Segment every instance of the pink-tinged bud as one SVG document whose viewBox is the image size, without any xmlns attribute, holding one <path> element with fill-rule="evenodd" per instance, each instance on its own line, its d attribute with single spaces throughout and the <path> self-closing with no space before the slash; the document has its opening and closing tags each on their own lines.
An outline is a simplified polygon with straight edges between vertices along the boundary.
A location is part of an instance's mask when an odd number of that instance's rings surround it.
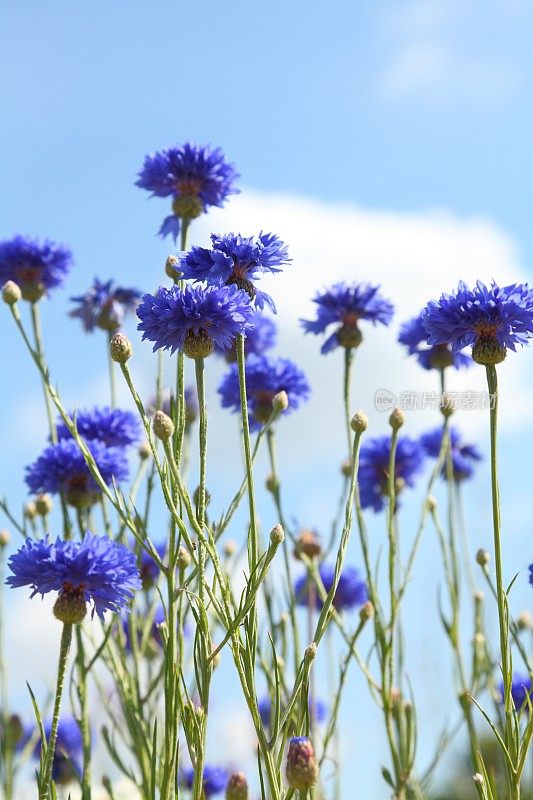
<svg viewBox="0 0 533 800">
<path fill-rule="evenodd" d="M 240 772 L 234 772 L 229 779 L 226 790 L 226 800 L 248 800 L 248 785 L 244 773 Z"/>
<path fill-rule="evenodd" d="M 319 538 L 313 530 L 305 529 L 300 532 L 297 538 L 294 550 L 294 555 L 296 559 L 301 560 L 301 556 L 304 555 L 309 558 L 314 558 L 319 556 L 322 550 Z"/>
<path fill-rule="evenodd" d="M 312 743 L 308 737 L 295 737 L 290 740 L 287 756 L 286 767 L 286 775 L 289 786 L 294 789 L 301 790 L 305 790 L 314 786 L 318 780 L 319 770 L 314 750 Z"/>
<path fill-rule="evenodd" d="M 118 363 L 126 363 L 131 357 L 133 352 L 133 348 L 131 343 L 127 336 L 122 333 L 117 333 L 110 339 L 109 348 L 110 355 L 112 360 Z"/>
</svg>

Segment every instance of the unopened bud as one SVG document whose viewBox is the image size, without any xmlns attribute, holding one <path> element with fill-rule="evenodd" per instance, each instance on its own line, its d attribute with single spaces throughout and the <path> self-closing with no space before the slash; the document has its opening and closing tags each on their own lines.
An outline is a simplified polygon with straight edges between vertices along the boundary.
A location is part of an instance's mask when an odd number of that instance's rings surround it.
<svg viewBox="0 0 533 800">
<path fill-rule="evenodd" d="M 35 504 L 33 501 L 29 501 L 24 508 L 24 514 L 26 518 L 32 520 L 37 516 L 37 512 Z"/>
<path fill-rule="evenodd" d="M 371 601 L 366 601 L 361 607 L 359 611 L 360 620 L 363 622 L 366 622 L 374 617 L 374 607 Z"/>
<path fill-rule="evenodd" d="M 272 544 L 276 546 L 281 544 L 284 541 L 285 537 L 284 531 L 282 525 L 278 523 L 270 532 L 270 540 Z"/>
<path fill-rule="evenodd" d="M 5 546 L 6 548 L 9 543 L 11 538 L 9 531 L 7 529 L 3 529 L 1 530 L 0 531 L 0 549 L 4 548 Z"/>
<path fill-rule="evenodd" d="M 519 615 L 516 620 L 518 629 L 521 630 L 533 630 L 533 615 L 528 611 L 524 609 Z"/>
<path fill-rule="evenodd" d="M 119 333 L 114 334 L 109 343 L 109 350 L 111 358 L 115 362 L 124 364 L 132 357 L 133 349 L 131 342 L 125 334 L 119 332 Z"/>
<path fill-rule="evenodd" d="M 312 643 L 308 645 L 305 651 L 304 656 L 306 661 L 309 662 L 313 661 L 316 657 L 317 653 L 317 646 L 316 642 L 312 642 Z"/>
<path fill-rule="evenodd" d="M 341 464 L 341 472 L 343 476 L 347 478 L 351 477 L 352 469 L 352 465 L 350 460 L 349 459 L 345 459 Z"/>
<path fill-rule="evenodd" d="M 41 494 L 36 497 L 35 502 L 35 508 L 38 515 L 45 516 L 50 513 L 53 507 L 53 502 L 49 494 Z"/>
<path fill-rule="evenodd" d="M 322 550 L 319 538 L 315 532 L 311 530 L 302 530 L 298 536 L 294 550 L 294 557 L 300 561 L 302 554 L 309 558 L 314 558 L 319 556 Z"/>
<path fill-rule="evenodd" d="M 289 408 L 289 400 L 288 395 L 286 391 L 281 391 L 274 395 L 272 402 L 272 408 L 275 413 L 281 413 Z"/>
<path fill-rule="evenodd" d="M 165 272 L 167 276 L 173 280 L 177 280 L 180 276 L 180 272 L 178 271 L 177 266 L 179 262 L 175 255 L 169 255 L 166 260 L 165 265 Z"/>
<path fill-rule="evenodd" d="M 152 425 L 153 431 L 156 437 L 163 441 L 167 441 L 172 437 L 175 428 L 172 419 L 162 411 L 158 410 L 154 415 Z"/>
<path fill-rule="evenodd" d="M 20 287 L 13 281 L 9 280 L 3 285 L 2 290 L 2 298 L 5 303 L 9 305 L 14 305 L 20 300 L 22 295 Z"/>
<path fill-rule="evenodd" d="M 438 504 L 436 498 L 432 496 L 429 496 L 427 500 L 427 507 L 429 512 L 432 513 L 436 511 Z"/>
<path fill-rule="evenodd" d="M 279 486 L 279 482 L 271 472 L 267 477 L 265 483 L 266 488 L 269 492 L 274 493 L 278 490 Z"/>
<path fill-rule="evenodd" d="M 309 789 L 315 785 L 318 779 L 319 769 L 312 743 L 308 737 L 294 737 L 289 742 L 286 765 L 286 773 L 287 781 L 290 787 L 302 791 Z"/>
<path fill-rule="evenodd" d="M 231 539 L 224 543 L 224 552 L 227 558 L 232 557 L 235 553 L 237 548 L 237 544 L 235 540 Z"/>
<path fill-rule="evenodd" d="M 477 551 L 476 558 L 477 563 L 484 568 L 490 561 L 490 556 L 489 552 L 482 548 Z"/>
<path fill-rule="evenodd" d="M 394 408 L 389 417 L 389 424 L 393 430 L 399 430 L 403 426 L 405 419 L 404 415 L 402 410 L 397 407 Z"/>
<path fill-rule="evenodd" d="M 147 460 L 151 455 L 151 450 L 150 446 L 148 442 L 142 442 L 138 448 L 138 455 L 141 460 Z"/>
<path fill-rule="evenodd" d="M 350 423 L 351 427 L 353 431 L 361 433 L 367 430 L 369 422 L 368 417 L 364 411 L 358 410 L 353 416 Z"/>
<path fill-rule="evenodd" d="M 485 782 L 484 778 L 482 774 L 478 772 L 476 772 L 473 776 L 473 780 L 476 785 L 483 786 Z"/>
<path fill-rule="evenodd" d="M 453 415 L 453 414 L 456 409 L 456 401 L 455 396 L 447 393 L 444 393 L 441 398 L 440 404 L 440 408 L 442 415 L 446 418 L 448 418 Z"/>
<path fill-rule="evenodd" d="M 248 800 L 248 785 L 244 773 L 240 772 L 234 772 L 229 779 L 226 790 L 226 800 Z"/>
<path fill-rule="evenodd" d="M 188 551 L 182 545 L 178 551 L 177 560 L 177 564 L 178 568 L 182 569 L 186 569 L 190 565 L 191 561 L 191 557 Z"/>
</svg>

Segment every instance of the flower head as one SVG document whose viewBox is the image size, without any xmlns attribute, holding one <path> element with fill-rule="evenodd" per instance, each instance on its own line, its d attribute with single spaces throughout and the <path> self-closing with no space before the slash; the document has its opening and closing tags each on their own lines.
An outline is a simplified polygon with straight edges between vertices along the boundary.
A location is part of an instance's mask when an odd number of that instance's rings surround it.
<svg viewBox="0 0 533 800">
<path fill-rule="evenodd" d="M 137 311 L 137 315 L 141 321 L 137 327 L 143 332 L 143 339 L 154 342 L 153 352 L 159 349 L 170 349 L 173 354 L 178 349 L 193 358 L 204 357 L 210 354 L 216 345 L 225 350 L 231 346 L 236 335 L 246 333 L 252 326 L 252 309 L 247 294 L 235 286 L 193 286 L 187 285 L 182 289 L 175 285 L 170 290 L 160 286 L 156 296 L 145 294 Z"/>
<path fill-rule="evenodd" d="M 354 567 L 345 567 L 341 573 L 333 601 L 333 605 L 338 611 L 347 610 L 363 605 L 368 599 L 366 584 L 358 569 Z M 308 606 L 310 597 L 310 588 L 307 574 L 303 574 L 295 582 L 294 591 L 297 603 L 303 606 Z M 323 561 L 319 568 L 320 577 L 326 591 L 329 592 L 334 583 L 335 567 Z M 323 602 L 316 588 L 313 589 L 316 608 L 320 610 L 323 606 Z"/>
<path fill-rule="evenodd" d="M 500 288 L 493 282 L 489 288 L 479 281 L 472 290 L 464 282 L 460 282 L 457 290 L 448 295 L 443 294 L 439 300 L 429 302 L 423 316 L 423 323 L 429 335 L 428 340 L 429 345 L 449 344 L 454 354 L 468 346 L 472 346 L 472 358 L 480 364 L 496 364 L 504 359 L 508 347 L 515 352 L 517 344 L 525 344 L 533 334 L 533 291 L 525 284 L 514 284 Z"/>
<path fill-rule="evenodd" d="M 380 323 L 388 326 L 392 318 L 394 309 L 392 304 L 379 293 L 380 286 L 362 283 L 348 285 L 342 282 L 334 285 L 329 289 L 317 294 L 313 301 L 318 307 L 316 320 L 300 320 L 305 333 L 321 334 L 332 324 L 338 325 L 336 329 L 322 345 L 321 351 L 324 355 L 339 346 L 347 348 L 357 347 L 361 343 L 362 335 L 358 325 L 359 320 L 367 320 L 375 324 Z"/>
<path fill-rule="evenodd" d="M 391 440 L 388 435 L 367 440 L 361 445 L 358 477 L 360 490 L 361 506 L 365 508 L 370 507 L 376 512 L 384 509 L 389 487 L 389 465 Z M 397 440 L 394 475 L 396 495 L 406 486 L 413 487 L 416 477 L 423 467 L 425 453 L 421 443 L 406 436 L 399 436 Z"/>
<path fill-rule="evenodd" d="M 221 149 L 186 143 L 184 145 L 160 151 L 146 157 L 136 185 L 151 192 L 153 196 L 172 197 L 172 214 L 166 217 L 159 232 L 163 237 L 169 234 L 176 240 L 180 230 L 180 220 L 185 219 L 189 220 L 195 218 L 212 206 L 222 207 L 229 195 L 239 193 L 233 184 L 239 176 L 233 164 L 227 162 Z"/>
<path fill-rule="evenodd" d="M 211 235 L 212 248 L 194 247 L 188 252 L 182 255 L 177 266 L 183 278 L 217 284 L 234 284 L 248 293 L 258 308 L 262 309 L 266 303 L 275 313 L 275 306 L 271 296 L 258 290 L 254 283 L 262 274 L 280 272 L 282 268 L 290 262 L 286 245 L 274 234 L 261 232 L 258 236 L 244 237 L 239 234 Z"/>
<path fill-rule="evenodd" d="M 427 345 L 428 334 L 423 322 L 424 311 L 417 316 L 404 323 L 401 327 L 398 341 L 408 348 L 408 354 L 416 357 L 420 365 L 426 370 L 441 369 L 452 366 L 456 369 L 471 366 L 473 362 L 470 357 L 462 353 L 452 353 L 449 344 Z"/>
<path fill-rule="evenodd" d="M 61 286 L 72 265 L 72 253 L 65 247 L 46 240 L 41 243 L 37 240 L 18 235 L 11 239 L 0 242 L 0 286 L 9 281 L 13 281 L 20 287 L 23 298 L 32 301 L 36 301 L 50 290 Z"/>
<path fill-rule="evenodd" d="M 251 354 L 246 361 L 246 388 L 248 408 L 251 417 L 250 422 L 252 428 L 257 429 L 270 418 L 273 408 L 272 403 L 274 396 L 283 391 L 287 393 L 289 404 L 283 414 L 287 414 L 296 409 L 309 398 L 310 390 L 309 385 L 303 372 L 291 360 L 264 355 L 258 356 Z M 238 368 L 236 364 L 232 364 L 224 377 L 218 389 L 223 407 L 230 408 L 237 413 L 241 410 Z"/>
<path fill-rule="evenodd" d="M 57 730 L 57 737 L 52 768 L 52 779 L 56 784 L 65 785 L 80 777 L 82 772 L 81 757 L 83 749 L 83 742 L 81 732 L 78 724 L 72 716 L 67 715 L 60 718 Z M 47 741 L 49 740 L 53 722 L 49 719 L 44 724 L 44 730 Z M 35 747 L 33 755 L 36 759 L 40 758 L 41 748 L 40 740 Z"/>
<path fill-rule="evenodd" d="M 460 432 L 453 425 L 449 430 L 450 434 L 451 454 L 452 458 L 453 474 L 455 481 L 459 482 L 472 476 L 475 463 L 480 461 L 482 457 L 477 448 L 473 445 L 463 443 Z M 442 426 L 422 435 L 420 441 L 427 455 L 434 458 L 438 458 L 441 449 L 443 436 L 443 429 Z M 442 471 L 442 475 L 446 480 L 447 474 L 446 464 L 444 465 Z"/>
<path fill-rule="evenodd" d="M 204 766 L 203 779 L 203 790 L 206 798 L 214 796 L 223 792 L 227 784 L 229 776 L 228 772 L 223 768 L 207 764 Z M 193 767 L 188 767 L 183 769 L 181 775 L 183 784 L 188 788 L 192 788 L 194 783 L 195 771 Z"/>
<path fill-rule="evenodd" d="M 137 443 L 140 439 L 141 434 L 140 423 L 137 416 L 133 412 L 107 407 L 95 408 L 73 412 L 70 416 L 75 421 L 78 432 L 86 441 L 98 440 L 108 447 L 125 447 Z M 59 418 L 57 425 L 57 435 L 59 440 L 70 439 L 71 435 L 65 423 Z"/>
<path fill-rule="evenodd" d="M 78 444 L 72 439 L 63 439 L 56 444 L 49 445 L 32 465 L 26 467 L 25 481 L 32 494 L 64 494 L 66 501 L 72 505 L 83 506 L 92 504 L 100 496 L 101 491 L 91 474 Z M 111 485 L 114 480 L 119 482 L 128 479 L 128 465 L 123 448 L 109 447 L 97 440 L 92 440 L 86 444 L 107 486 Z"/>
<path fill-rule="evenodd" d="M 274 347 L 276 343 L 277 335 L 277 329 L 273 320 L 260 312 L 254 311 L 252 318 L 253 327 L 248 332 L 244 341 L 244 352 L 246 357 L 252 354 L 256 355 L 260 355 Z M 237 360 L 235 342 L 230 349 L 225 350 L 215 347 L 215 351 L 224 355 L 229 364 Z"/>
<path fill-rule="evenodd" d="M 292 737 L 289 742 L 286 765 L 286 774 L 288 783 L 290 787 L 301 791 L 306 790 L 314 786 L 318 779 L 319 771 L 319 767 L 317 762 L 313 745 L 311 741 L 308 737 Z"/>
<path fill-rule="evenodd" d="M 85 294 L 69 298 L 80 306 L 69 313 L 71 317 L 81 319 L 85 332 L 92 332 L 96 326 L 112 333 L 120 328 L 126 315 L 134 312 L 141 297 L 140 291 L 134 288 L 114 287 L 114 280 L 103 282 L 95 278 L 93 284 Z"/>
<path fill-rule="evenodd" d="M 32 596 L 57 591 L 59 595 L 56 605 L 65 606 L 69 601 L 92 602 L 94 611 L 102 618 L 106 610 L 117 612 L 126 609 L 135 589 L 141 586 L 135 556 L 128 548 L 105 537 L 86 533 L 82 541 L 64 541 L 58 538 L 53 542 L 47 538 L 37 541 L 27 539 L 18 552 L 11 556 L 8 563 L 12 573 L 5 582 L 13 588 L 29 586 L 33 589 Z"/>
<path fill-rule="evenodd" d="M 520 673 L 513 673 L 511 687 L 511 697 L 516 710 L 520 711 L 522 708 L 527 711 L 528 709 L 528 705 L 527 696 L 531 698 L 533 690 L 533 685 L 529 675 Z M 504 701 L 504 691 L 503 680 L 499 685 L 500 696 L 502 704 Z"/>
</svg>

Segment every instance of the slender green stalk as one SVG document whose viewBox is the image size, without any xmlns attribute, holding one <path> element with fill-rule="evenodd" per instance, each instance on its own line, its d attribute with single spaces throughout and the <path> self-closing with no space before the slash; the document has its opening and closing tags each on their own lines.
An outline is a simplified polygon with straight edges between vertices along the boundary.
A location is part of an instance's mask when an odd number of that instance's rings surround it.
<svg viewBox="0 0 533 800">
<path fill-rule="evenodd" d="M 32 325 L 35 347 L 35 351 L 42 367 L 43 372 L 47 373 L 47 367 L 44 354 L 40 316 L 39 303 L 37 302 L 30 303 Z M 42 384 L 47 416 L 51 438 L 54 444 L 57 440 L 57 436 L 53 410 L 52 401 L 44 378 Z"/>
<path fill-rule="evenodd" d="M 343 390 L 344 412 L 347 438 L 347 448 L 348 458 L 351 458 L 352 440 L 351 419 L 352 411 L 350 395 L 350 390 L 352 366 L 353 362 L 354 348 L 344 348 L 344 359 Z"/>
<path fill-rule="evenodd" d="M 91 800 L 91 785 L 92 781 L 91 774 L 91 738 L 89 722 L 89 714 L 87 672 L 85 661 L 85 653 L 83 640 L 81 626 L 77 624 L 76 629 L 77 655 L 76 661 L 77 669 L 77 691 L 80 704 L 80 714 L 83 754 L 83 768 L 81 782 L 82 800 Z"/>
<path fill-rule="evenodd" d="M 39 800 L 49 800 L 51 789 L 51 780 L 53 761 L 54 757 L 62 696 L 69 652 L 72 639 L 72 624 L 68 623 L 63 623 L 60 646 L 55 696 L 50 736 L 46 748 L 46 754 L 42 774 L 39 780 Z"/>
<path fill-rule="evenodd" d="M 239 379 L 244 449 L 249 503 L 250 525 L 248 557 L 250 570 L 254 569 L 257 563 L 259 548 L 255 502 L 253 467 L 250 439 L 250 434 L 247 401 L 245 367 L 244 336 L 238 334 L 236 344 Z"/>
<path fill-rule="evenodd" d="M 0 722 L 2 734 L 0 738 L 0 755 L 4 763 L 0 763 L 0 773 L 2 789 L 6 800 L 13 800 L 13 783 L 14 779 L 13 766 L 14 741 L 9 709 L 9 697 L 4 644 L 5 597 L 4 592 L 4 547 L 0 544 Z"/>
<path fill-rule="evenodd" d="M 111 357 L 110 352 L 109 343 L 114 335 L 115 331 L 110 331 L 108 335 L 107 342 L 107 355 L 109 375 L 110 396 L 111 406 L 113 409 L 116 405 L 116 384 L 115 367 L 115 363 Z"/>
</svg>

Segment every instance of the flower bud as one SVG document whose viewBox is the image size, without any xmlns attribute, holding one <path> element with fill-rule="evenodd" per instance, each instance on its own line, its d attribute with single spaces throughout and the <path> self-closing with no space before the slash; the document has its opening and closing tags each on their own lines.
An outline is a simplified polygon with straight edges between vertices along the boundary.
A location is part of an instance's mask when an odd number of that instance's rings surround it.
<svg viewBox="0 0 533 800">
<path fill-rule="evenodd" d="M 37 515 L 37 512 L 34 501 L 29 501 L 24 508 L 24 516 L 30 520 L 34 519 Z"/>
<path fill-rule="evenodd" d="M 318 765 L 312 743 L 308 737 L 294 737 L 289 742 L 286 765 L 286 776 L 290 788 L 296 789 L 301 791 L 309 789 L 315 785 L 318 779 L 319 771 Z"/>
<path fill-rule="evenodd" d="M 389 424 L 393 430 L 399 430 L 403 426 L 405 419 L 404 415 L 402 410 L 397 407 L 394 408 L 389 417 Z"/>
<path fill-rule="evenodd" d="M 298 536 L 294 550 L 294 557 L 300 561 L 302 554 L 310 558 L 314 558 L 319 556 L 322 550 L 319 538 L 315 532 L 311 530 L 302 530 Z"/>
<path fill-rule="evenodd" d="M 73 588 L 63 591 L 58 597 L 53 608 L 53 613 L 55 617 L 63 623 L 76 624 L 80 624 L 86 616 L 87 610 L 87 606 L 84 595 L 82 590 Z"/>
<path fill-rule="evenodd" d="M 270 540 L 273 546 L 278 546 L 284 541 L 285 537 L 284 531 L 282 525 L 278 523 L 270 532 Z"/>
<path fill-rule="evenodd" d="M 240 772 L 234 772 L 229 779 L 226 790 L 226 800 L 248 800 L 248 785 L 244 773 Z"/>
<path fill-rule="evenodd" d="M 51 497 L 47 494 L 41 494 L 36 497 L 35 502 L 35 508 L 38 515 L 45 516 L 51 512 L 53 507 L 53 502 Z"/>
<path fill-rule="evenodd" d="M 364 411 L 358 410 L 353 416 L 350 423 L 351 427 L 353 431 L 361 433 L 367 430 L 369 422 L 368 417 Z"/>
<path fill-rule="evenodd" d="M 229 539 L 224 545 L 224 552 L 226 557 L 228 558 L 232 557 L 235 553 L 237 549 L 237 544 L 235 540 Z"/>
<path fill-rule="evenodd" d="M 456 409 L 457 402 L 453 394 L 445 393 L 441 396 L 440 405 L 440 410 L 444 418 L 448 418 L 453 415 Z"/>
<path fill-rule="evenodd" d="M 490 338 L 479 338 L 472 348 L 472 359 L 477 363 L 484 366 L 491 365 L 497 365 L 505 360 L 507 353 L 506 347 L 499 343 L 496 338 L 488 337 Z"/>
<path fill-rule="evenodd" d="M 10 535 L 9 531 L 6 529 L 1 529 L 0 532 L 0 549 L 7 547 L 10 541 L 11 536 Z"/>
<path fill-rule="evenodd" d="M 490 556 L 489 552 L 482 548 L 477 551 L 476 558 L 477 563 L 484 568 L 490 561 Z"/>
<path fill-rule="evenodd" d="M 22 295 L 20 287 L 13 281 L 9 280 L 3 285 L 2 290 L 2 298 L 5 303 L 9 305 L 14 305 L 21 299 Z"/>
<path fill-rule="evenodd" d="M 185 547 L 181 546 L 178 551 L 177 560 L 177 565 L 179 569 L 186 569 L 190 565 L 191 561 L 191 557 L 189 553 Z"/>
<path fill-rule="evenodd" d="M 289 399 L 286 391 L 281 391 L 274 395 L 272 402 L 272 406 L 274 413 L 281 413 L 289 408 Z"/>
<path fill-rule="evenodd" d="M 165 272 L 168 277 L 173 280 L 178 280 L 180 275 L 181 274 L 177 268 L 179 262 L 175 255 L 169 255 L 165 263 Z"/>
<path fill-rule="evenodd" d="M 484 778 L 482 774 L 478 772 L 476 772 L 473 776 L 473 780 L 476 785 L 483 786 L 485 782 Z"/>
<path fill-rule="evenodd" d="M 427 500 L 427 508 L 430 513 L 431 513 L 435 512 L 438 506 L 437 499 L 433 496 L 429 496 Z"/>
<path fill-rule="evenodd" d="M 352 469 L 352 465 L 350 460 L 349 459 L 345 459 L 341 464 L 341 473 L 344 477 L 349 478 L 351 477 Z"/>
<path fill-rule="evenodd" d="M 360 620 L 363 622 L 370 620 L 374 617 L 374 607 L 371 601 L 366 601 L 361 607 L 359 611 Z"/>
<path fill-rule="evenodd" d="M 142 442 L 138 448 L 138 454 L 139 458 L 143 461 L 148 459 L 151 455 L 151 450 L 150 446 L 148 442 Z"/>
<path fill-rule="evenodd" d="M 113 361 L 124 364 L 132 357 L 133 349 L 131 342 L 125 334 L 119 332 L 119 333 L 114 334 L 110 340 L 109 347 L 110 356 Z"/>
<path fill-rule="evenodd" d="M 169 440 L 172 436 L 175 428 L 172 419 L 162 411 L 158 409 L 153 418 L 152 425 L 153 431 L 156 437 L 163 441 Z"/>
<path fill-rule="evenodd" d="M 533 630 L 533 615 L 529 611 L 525 610 L 518 615 L 516 622 L 519 630 Z"/>
<path fill-rule="evenodd" d="M 312 642 L 312 643 L 308 645 L 305 651 L 304 655 L 305 661 L 309 662 L 313 661 L 316 657 L 317 653 L 317 646 L 316 642 Z"/>
<path fill-rule="evenodd" d="M 206 358 L 214 351 L 214 342 L 206 330 L 200 330 L 196 335 L 193 331 L 189 330 L 185 337 L 182 350 L 186 356 L 192 359 Z"/>
<path fill-rule="evenodd" d="M 265 483 L 266 488 L 269 492 L 274 493 L 278 490 L 279 486 L 279 482 L 271 472 L 267 477 Z"/>
</svg>

